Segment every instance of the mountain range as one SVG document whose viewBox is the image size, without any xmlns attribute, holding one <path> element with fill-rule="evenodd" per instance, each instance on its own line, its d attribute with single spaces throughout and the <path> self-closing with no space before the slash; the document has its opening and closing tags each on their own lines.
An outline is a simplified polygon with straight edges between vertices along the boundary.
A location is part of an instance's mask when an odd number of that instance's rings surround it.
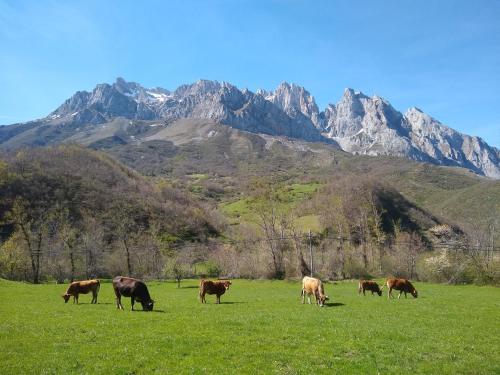
<svg viewBox="0 0 500 375">
<path fill-rule="evenodd" d="M 395 156 L 440 165 L 462 167 L 482 175 L 500 180 L 500 150 L 487 144 L 481 138 L 460 133 L 441 123 L 416 107 L 410 109 L 403 114 L 391 106 L 389 102 L 378 96 L 369 97 L 358 91 L 346 89 L 338 104 L 330 104 L 321 112 L 312 95 L 302 87 L 284 82 L 273 91 L 259 90 L 252 92 L 224 82 L 200 80 L 192 84 L 183 85 L 172 91 L 161 88 L 146 88 L 137 83 L 118 78 L 114 84 L 98 84 L 92 92 L 78 91 L 44 119 L 0 127 L 0 149 L 10 149 L 66 143 L 78 143 L 97 148 L 103 148 L 113 145 L 135 144 L 154 139 L 161 139 L 161 134 L 169 134 L 168 128 L 174 123 L 187 119 L 204 123 L 222 124 L 243 131 L 310 142 L 321 142 L 357 155 L 380 155 Z M 200 136 L 210 137 L 210 132 Z"/>
</svg>

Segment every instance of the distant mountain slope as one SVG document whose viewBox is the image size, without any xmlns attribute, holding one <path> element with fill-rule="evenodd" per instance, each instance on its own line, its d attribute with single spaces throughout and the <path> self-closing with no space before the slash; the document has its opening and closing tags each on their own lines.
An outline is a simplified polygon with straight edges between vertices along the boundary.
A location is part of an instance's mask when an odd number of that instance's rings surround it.
<svg viewBox="0 0 500 375">
<path fill-rule="evenodd" d="M 413 205 L 423 209 L 445 222 L 455 223 L 460 226 L 476 224 L 486 229 L 493 218 L 500 216 L 500 181 L 480 176 L 466 169 L 433 165 L 390 156 L 372 156 L 352 155 L 320 142 L 310 142 L 242 131 L 227 126 L 206 121 L 183 119 L 173 123 L 140 142 L 124 144 L 111 143 L 106 147 L 107 152 L 134 169 L 146 175 L 167 177 L 175 180 L 204 199 L 228 200 L 243 199 L 248 196 L 248 189 L 255 181 L 265 181 L 272 186 L 282 183 L 289 184 L 311 181 L 325 183 L 352 176 L 353 180 L 372 179 L 383 185 L 391 186 Z M 307 210 L 300 215 L 309 214 Z"/>
<path fill-rule="evenodd" d="M 145 88 L 138 84 L 118 78 L 114 84 L 98 84 L 92 92 L 80 91 L 67 100 L 46 118 L 26 123 L 0 127 L 0 148 L 6 149 L 74 142 L 89 145 L 107 147 L 112 144 L 133 144 L 145 138 L 149 139 L 173 122 L 183 119 L 203 120 L 250 132 L 340 145 L 345 151 L 356 154 L 397 156 L 436 164 L 463 167 L 492 178 L 500 178 L 500 151 L 486 144 L 481 138 L 464 135 L 440 123 L 417 108 L 413 108 L 402 114 L 380 97 L 370 97 L 347 88 L 339 103 L 328 105 L 324 112 L 320 112 L 313 97 L 307 90 L 294 84 L 283 83 L 274 91 L 257 90 L 256 94 L 246 89 L 241 90 L 229 83 L 201 80 L 189 85 L 183 85 L 172 91 L 159 88 Z"/>
</svg>

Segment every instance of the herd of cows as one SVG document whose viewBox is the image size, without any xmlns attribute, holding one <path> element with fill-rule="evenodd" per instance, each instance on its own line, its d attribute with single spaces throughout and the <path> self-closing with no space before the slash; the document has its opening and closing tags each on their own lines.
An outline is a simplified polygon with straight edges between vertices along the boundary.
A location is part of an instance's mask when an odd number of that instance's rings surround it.
<svg viewBox="0 0 500 375">
<path fill-rule="evenodd" d="M 116 298 L 116 304 L 118 309 L 124 309 L 121 300 L 122 296 L 131 298 L 131 306 L 133 311 L 135 302 L 140 302 L 144 311 L 152 311 L 154 303 L 144 282 L 135 278 L 120 276 L 114 278 L 112 283 Z M 381 296 L 383 287 L 387 285 L 388 291 L 388 298 L 394 298 L 392 294 L 392 290 L 400 291 L 398 300 L 404 292 L 406 298 L 408 292 L 417 299 L 418 293 L 409 280 L 398 278 L 388 278 L 385 284 L 381 288 L 375 281 L 359 280 L 358 295 L 367 291 L 371 291 L 372 295 L 376 293 Z M 71 283 L 66 292 L 62 297 L 66 303 L 73 297 L 73 303 L 78 303 L 79 294 L 85 294 L 92 293 L 92 304 L 97 303 L 97 299 L 100 286 L 99 280 L 95 279 L 94 280 L 76 281 Z M 305 276 L 302 281 L 302 288 L 301 295 L 303 305 L 307 294 L 309 305 L 311 302 L 311 296 L 314 296 L 318 306 L 323 307 L 325 303 L 329 298 L 325 293 L 322 281 L 316 278 Z M 216 303 L 220 304 L 220 298 L 230 287 L 232 281 L 226 280 L 218 280 L 214 281 L 201 279 L 199 286 L 199 298 L 201 303 L 206 303 L 205 294 L 216 295 Z"/>
</svg>

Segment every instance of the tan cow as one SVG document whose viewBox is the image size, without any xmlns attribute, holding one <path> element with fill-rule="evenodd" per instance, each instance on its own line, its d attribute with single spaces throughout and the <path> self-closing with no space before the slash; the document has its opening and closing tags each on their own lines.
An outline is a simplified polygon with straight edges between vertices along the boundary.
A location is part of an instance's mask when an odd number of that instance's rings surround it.
<svg viewBox="0 0 500 375">
<path fill-rule="evenodd" d="M 301 290 L 302 304 L 306 303 L 305 302 L 305 297 L 307 293 L 308 299 L 308 303 L 311 304 L 311 295 L 315 295 L 316 303 L 321 307 L 323 307 L 326 300 L 329 300 L 329 297 L 325 294 L 323 285 L 322 281 L 316 278 L 305 276 L 302 281 L 302 292 Z"/>
<path fill-rule="evenodd" d="M 79 294 L 87 294 L 91 291 L 93 297 L 91 302 L 92 304 L 97 303 L 98 294 L 100 287 L 100 282 L 96 279 L 91 280 L 77 281 L 71 283 L 68 288 L 65 294 L 62 296 L 66 304 L 72 295 L 73 297 L 73 302 L 78 304 L 78 300 Z"/>
<path fill-rule="evenodd" d="M 400 298 L 402 293 L 406 294 L 405 295 L 405 299 L 407 297 L 407 293 L 411 293 L 414 298 L 418 298 L 418 293 L 410 281 L 406 279 L 389 278 L 385 281 L 388 288 L 388 298 L 394 298 L 392 295 L 392 289 L 400 291 L 398 298 Z"/>
</svg>

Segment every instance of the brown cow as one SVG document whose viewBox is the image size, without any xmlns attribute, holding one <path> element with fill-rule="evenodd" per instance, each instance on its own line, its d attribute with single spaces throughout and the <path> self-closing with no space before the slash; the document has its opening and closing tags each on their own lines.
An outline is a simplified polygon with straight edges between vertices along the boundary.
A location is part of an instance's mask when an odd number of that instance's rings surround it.
<svg viewBox="0 0 500 375">
<path fill-rule="evenodd" d="M 324 290 L 323 283 L 318 279 L 311 277 L 305 276 L 302 281 L 302 292 L 301 290 L 302 304 L 306 303 L 305 302 L 305 295 L 308 294 L 308 301 L 311 305 L 311 297 L 312 293 L 315 296 L 316 302 L 320 307 L 323 307 L 326 300 L 329 300 L 329 296 L 325 295 Z"/>
<path fill-rule="evenodd" d="M 97 303 L 98 294 L 100 287 L 100 282 L 96 279 L 92 279 L 94 280 L 76 281 L 71 283 L 68 288 L 65 294 L 62 296 L 66 304 L 72 295 L 73 297 L 73 303 L 78 303 L 79 294 L 87 294 L 91 291 L 93 296 L 91 304 Z"/>
<path fill-rule="evenodd" d="M 407 293 L 411 293 L 414 298 L 418 298 L 418 293 L 409 280 L 405 279 L 391 278 L 386 279 L 386 284 L 389 289 L 388 294 L 388 298 L 394 298 L 392 295 L 392 289 L 400 291 L 398 298 L 398 300 L 403 292 L 405 294 L 405 298 L 407 297 Z"/>
<path fill-rule="evenodd" d="M 359 280 L 358 294 L 361 294 L 362 291 L 364 296 L 366 290 L 371 291 L 372 295 L 376 293 L 380 296 L 382 295 L 382 291 L 379 286 L 375 281 L 363 280 Z"/>
<path fill-rule="evenodd" d="M 146 285 L 143 281 L 133 278 L 121 276 L 118 276 L 113 279 L 113 287 L 116 297 L 117 308 L 123 310 L 123 306 L 121 303 L 121 296 L 131 297 L 131 306 L 134 311 L 134 305 L 135 301 L 140 302 L 144 311 L 153 311 L 154 302 L 151 298 L 148 290 Z"/>
<path fill-rule="evenodd" d="M 205 295 L 207 294 L 211 295 L 216 293 L 216 303 L 220 305 L 220 298 L 229 288 L 232 283 L 228 280 L 220 280 L 216 281 L 206 280 L 201 279 L 199 286 L 199 296 L 201 303 L 206 303 Z"/>
</svg>

